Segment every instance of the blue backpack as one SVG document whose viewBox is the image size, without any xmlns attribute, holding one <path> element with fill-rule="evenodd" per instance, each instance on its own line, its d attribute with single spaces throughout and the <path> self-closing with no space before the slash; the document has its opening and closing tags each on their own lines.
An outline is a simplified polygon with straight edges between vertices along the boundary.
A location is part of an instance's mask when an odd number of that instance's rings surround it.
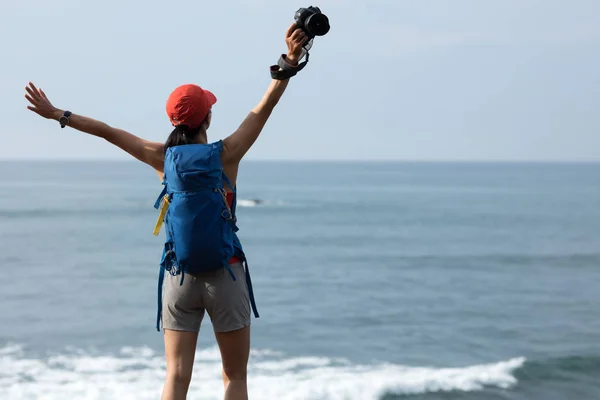
<svg viewBox="0 0 600 400">
<path fill-rule="evenodd" d="M 165 153 L 163 189 L 153 207 L 161 211 L 153 234 L 158 235 L 161 225 L 165 223 L 166 239 L 160 264 L 158 296 L 157 330 L 159 330 L 162 306 L 162 290 L 165 271 L 175 276 L 181 273 L 181 285 L 186 273 L 194 274 L 226 268 L 232 279 L 237 280 L 229 266 L 229 261 L 234 255 L 244 262 L 250 299 L 254 315 L 258 318 L 247 261 L 240 241 L 236 234 L 238 230 L 235 213 L 236 199 L 236 191 L 223 170 L 221 162 L 222 141 L 209 144 L 190 144 L 170 147 Z M 232 189 L 234 196 L 232 207 L 228 206 L 223 180 Z"/>
</svg>

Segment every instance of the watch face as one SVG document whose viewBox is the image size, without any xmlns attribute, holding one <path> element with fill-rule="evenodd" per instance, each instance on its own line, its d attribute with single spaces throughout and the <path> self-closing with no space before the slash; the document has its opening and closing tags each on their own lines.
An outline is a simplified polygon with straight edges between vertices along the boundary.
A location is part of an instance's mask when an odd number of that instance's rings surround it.
<svg viewBox="0 0 600 400">
<path fill-rule="evenodd" d="M 59 120 L 60 124 L 62 125 L 66 125 L 68 122 L 68 118 L 63 116 L 61 116 Z"/>
</svg>

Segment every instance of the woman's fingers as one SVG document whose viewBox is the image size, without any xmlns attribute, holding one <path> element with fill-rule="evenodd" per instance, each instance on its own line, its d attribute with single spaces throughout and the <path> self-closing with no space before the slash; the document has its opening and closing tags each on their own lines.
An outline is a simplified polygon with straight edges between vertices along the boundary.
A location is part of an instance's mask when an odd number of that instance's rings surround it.
<svg viewBox="0 0 600 400">
<path fill-rule="evenodd" d="M 304 32 L 300 29 L 296 30 L 297 34 L 293 39 L 294 41 L 299 44 L 303 44 L 307 41 L 308 37 L 305 32 Z"/>
<path fill-rule="evenodd" d="M 26 94 L 25 97 L 31 104 L 35 105 L 37 103 L 30 95 Z"/>
<path fill-rule="evenodd" d="M 39 115 L 43 117 L 42 113 L 37 108 L 33 106 L 27 106 L 27 110 L 28 109 L 33 112 L 34 112 Z"/>
<path fill-rule="evenodd" d="M 38 100 L 43 97 L 42 96 L 40 92 L 32 82 L 29 82 L 29 86 L 26 88 L 27 90 L 31 95 L 34 99 Z"/>
<path fill-rule="evenodd" d="M 27 107 L 27 109 L 45 118 L 49 118 L 49 113 L 52 107 L 51 103 L 50 103 L 42 89 L 38 89 L 33 83 L 29 82 L 29 85 L 25 87 L 26 90 L 25 97 L 30 104 Z"/>
<path fill-rule="evenodd" d="M 36 93 L 38 93 L 38 90 L 35 85 L 31 82 L 29 82 L 29 84 L 32 90 Z"/>
<path fill-rule="evenodd" d="M 288 28 L 286 32 L 286 38 L 290 37 L 296 28 L 296 24 L 294 21 Z"/>
<path fill-rule="evenodd" d="M 29 96 L 36 101 L 40 100 L 39 99 L 39 93 L 38 93 L 29 87 L 26 87 L 26 90 Z"/>
<path fill-rule="evenodd" d="M 293 41 L 299 41 L 299 39 L 303 33 L 304 32 L 300 29 L 296 29 L 292 34 L 290 38 Z"/>
</svg>

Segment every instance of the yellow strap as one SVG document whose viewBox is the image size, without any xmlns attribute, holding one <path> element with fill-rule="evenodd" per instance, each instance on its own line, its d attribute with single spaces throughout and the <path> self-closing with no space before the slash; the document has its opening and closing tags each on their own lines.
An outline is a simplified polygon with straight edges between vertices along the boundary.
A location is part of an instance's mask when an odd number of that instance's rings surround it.
<svg viewBox="0 0 600 400">
<path fill-rule="evenodd" d="M 170 203 L 167 195 L 166 194 L 163 198 L 160 209 L 159 210 L 159 214 L 154 230 L 153 234 L 156 236 L 159 234 L 161 227 L 163 223 L 166 212 Z"/>
</svg>

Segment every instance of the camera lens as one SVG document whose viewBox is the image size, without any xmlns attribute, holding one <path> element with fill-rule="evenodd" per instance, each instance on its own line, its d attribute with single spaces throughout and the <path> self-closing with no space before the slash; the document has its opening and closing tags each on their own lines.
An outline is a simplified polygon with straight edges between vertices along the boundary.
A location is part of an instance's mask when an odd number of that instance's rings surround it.
<svg viewBox="0 0 600 400">
<path fill-rule="evenodd" d="M 329 22 L 327 16 L 321 13 L 317 13 L 319 14 L 314 14 L 308 17 L 305 22 L 305 26 L 309 33 L 316 36 L 322 36 L 326 34 L 330 29 Z"/>
</svg>

